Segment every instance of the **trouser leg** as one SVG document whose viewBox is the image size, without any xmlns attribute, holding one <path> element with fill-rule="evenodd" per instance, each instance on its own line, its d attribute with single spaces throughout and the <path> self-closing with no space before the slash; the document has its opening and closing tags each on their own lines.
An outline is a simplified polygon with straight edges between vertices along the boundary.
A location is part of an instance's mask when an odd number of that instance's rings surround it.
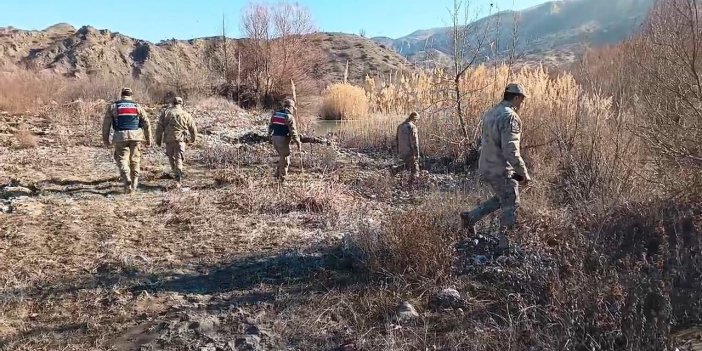
<svg viewBox="0 0 702 351">
<path fill-rule="evenodd" d="M 138 188 L 140 172 L 141 158 L 141 142 L 134 141 L 129 142 L 130 158 L 130 163 L 132 183 L 131 185 L 133 190 L 135 190 Z"/>
<path fill-rule="evenodd" d="M 118 168 L 123 185 L 127 187 L 131 184 L 130 157 L 131 152 L 129 146 L 127 142 L 116 142 L 114 150 L 114 159 Z"/>
<path fill-rule="evenodd" d="M 278 154 L 279 158 L 278 163 L 275 174 L 276 178 L 283 180 L 287 175 L 290 163 L 290 138 L 277 136 L 273 136 L 272 141 L 275 149 Z"/>
</svg>

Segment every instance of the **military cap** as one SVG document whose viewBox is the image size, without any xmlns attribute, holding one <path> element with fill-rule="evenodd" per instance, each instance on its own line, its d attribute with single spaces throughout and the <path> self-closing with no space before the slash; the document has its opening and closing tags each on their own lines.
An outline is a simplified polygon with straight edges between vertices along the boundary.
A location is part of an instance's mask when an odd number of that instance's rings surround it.
<svg viewBox="0 0 702 351">
<path fill-rule="evenodd" d="M 522 96 L 527 97 L 526 90 L 521 84 L 511 83 L 509 84 L 508 84 L 505 90 L 506 93 L 510 93 L 522 95 Z"/>
</svg>

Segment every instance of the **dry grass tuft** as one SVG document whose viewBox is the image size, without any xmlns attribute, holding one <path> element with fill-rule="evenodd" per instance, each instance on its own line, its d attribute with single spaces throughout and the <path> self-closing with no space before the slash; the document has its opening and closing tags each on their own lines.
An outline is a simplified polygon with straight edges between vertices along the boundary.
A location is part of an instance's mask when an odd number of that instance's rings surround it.
<svg viewBox="0 0 702 351">
<path fill-rule="evenodd" d="M 17 149 L 31 149 L 39 147 L 39 137 L 35 135 L 29 130 L 25 128 L 20 129 L 15 133 L 15 137 L 17 142 Z"/>
<path fill-rule="evenodd" d="M 251 179 L 246 175 L 240 171 L 236 169 L 232 168 L 226 168 L 224 169 L 218 169 L 213 172 L 213 177 L 217 186 L 232 185 L 236 187 L 247 188 L 252 187 L 253 183 Z"/>
<path fill-rule="evenodd" d="M 223 97 L 207 97 L 203 98 L 197 99 L 191 103 L 197 108 L 204 109 L 210 111 L 229 111 L 238 112 L 242 109 L 234 102 Z"/>
<path fill-rule="evenodd" d="M 362 119 L 367 117 L 369 109 L 369 102 L 364 89 L 359 87 L 348 84 L 342 84 L 338 83 L 330 86 L 323 93 L 323 99 L 320 114 L 323 119 L 334 120 L 351 120 Z"/>
<path fill-rule="evenodd" d="M 356 235 L 352 236 L 350 244 L 357 252 L 364 268 L 372 273 L 384 276 L 401 276 L 405 281 L 425 280 L 444 281 L 450 276 L 455 254 L 453 245 L 461 232 L 455 211 L 465 205 L 461 199 L 455 197 L 443 198 L 436 197 L 429 200 L 419 208 L 404 212 L 390 215 L 379 223 L 369 223 Z"/>
</svg>

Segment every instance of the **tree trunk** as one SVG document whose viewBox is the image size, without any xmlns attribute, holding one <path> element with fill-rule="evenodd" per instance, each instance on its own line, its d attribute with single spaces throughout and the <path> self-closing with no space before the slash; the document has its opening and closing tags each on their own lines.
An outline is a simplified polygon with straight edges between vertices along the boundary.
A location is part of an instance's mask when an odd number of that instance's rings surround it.
<svg viewBox="0 0 702 351">
<path fill-rule="evenodd" d="M 457 117 L 459 121 L 461 129 L 463 133 L 465 140 L 469 140 L 469 136 L 463 115 L 461 98 L 460 79 L 460 75 L 456 75 L 454 82 L 454 86 L 456 97 L 456 107 Z"/>
</svg>

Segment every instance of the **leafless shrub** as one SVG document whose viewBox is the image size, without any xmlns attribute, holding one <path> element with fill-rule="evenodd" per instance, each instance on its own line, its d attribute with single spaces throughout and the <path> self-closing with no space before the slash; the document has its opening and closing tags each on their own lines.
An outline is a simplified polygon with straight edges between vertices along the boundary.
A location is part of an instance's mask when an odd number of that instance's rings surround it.
<svg viewBox="0 0 702 351">
<path fill-rule="evenodd" d="M 645 26 L 643 35 L 630 46 L 636 69 L 640 72 L 635 97 L 640 103 L 635 105 L 637 112 L 642 118 L 642 125 L 639 131 L 649 146 L 659 157 L 653 160 L 659 171 L 658 177 L 679 191 L 685 191 L 691 184 L 681 181 L 686 177 L 679 177 L 684 173 L 698 173 L 702 166 L 702 152 L 699 146 L 699 141 L 702 136 L 702 45 L 702 10 L 700 3 L 694 0 L 665 0 L 658 2 Z"/>
<path fill-rule="evenodd" d="M 407 212 L 393 214 L 383 219 L 381 224 L 365 226 L 352 240 L 352 245 L 360 251 L 363 266 L 372 273 L 388 276 L 401 276 L 405 279 L 414 280 L 420 280 L 427 279 L 439 282 L 448 278 L 451 274 L 451 269 L 455 252 L 453 246 L 460 231 L 454 211 L 458 207 L 459 199 L 440 199 L 436 198 L 419 208 Z"/>
<path fill-rule="evenodd" d="M 242 27 L 248 39 L 242 43 L 242 78 L 245 85 L 252 87 L 259 100 L 264 106 L 270 106 L 281 97 L 291 95 L 290 86 L 291 80 L 295 82 L 298 92 L 302 95 L 316 90 L 316 84 L 313 79 L 322 60 L 322 55 L 313 45 L 309 45 L 311 39 L 310 35 L 316 30 L 309 11 L 304 7 L 298 4 L 281 3 L 273 6 L 261 4 L 252 4 L 247 8 L 242 17 Z"/>
</svg>

